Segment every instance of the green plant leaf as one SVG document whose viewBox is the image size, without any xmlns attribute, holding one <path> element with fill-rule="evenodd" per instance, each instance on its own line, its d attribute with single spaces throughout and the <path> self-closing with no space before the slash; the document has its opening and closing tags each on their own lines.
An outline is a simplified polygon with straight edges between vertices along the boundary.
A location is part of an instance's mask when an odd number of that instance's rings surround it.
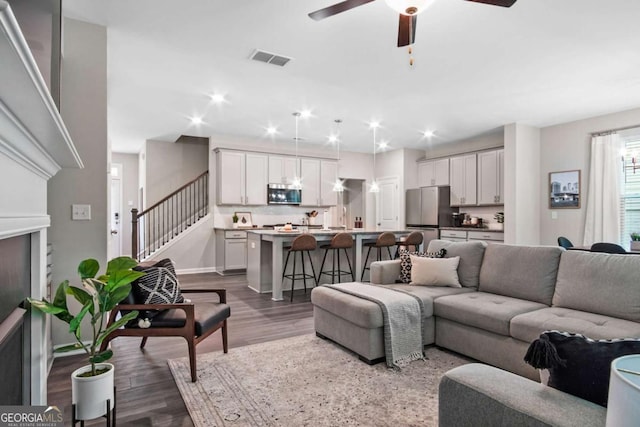
<svg viewBox="0 0 640 427">
<path fill-rule="evenodd" d="M 104 351 L 95 355 L 89 359 L 91 363 L 100 363 L 110 359 L 113 355 L 113 354 L 112 350 L 108 349 Z"/>
<path fill-rule="evenodd" d="M 68 286 L 66 289 L 66 293 L 73 296 L 74 298 L 84 306 L 87 302 L 92 301 L 92 297 L 89 293 L 84 290 L 74 286 Z"/>
<path fill-rule="evenodd" d="M 76 344 L 65 345 L 67 346 L 60 347 L 54 350 L 54 352 L 62 353 L 67 352 L 88 348 L 88 345 L 83 345 L 79 343 L 74 343 Z"/>
<path fill-rule="evenodd" d="M 94 278 L 97 273 L 99 269 L 99 264 L 97 260 L 93 259 L 86 259 L 80 263 L 78 268 L 78 272 L 83 280 L 89 278 Z"/>
<path fill-rule="evenodd" d="M 115 273 L 119 271 L 125 270 L 129 270 L 137 265 L 137 261 L 130 257 L 123 256 L 125 257 L 118 257 L 111 260 L 108 263 L 106 275 L 110 276 Z"/>
<path fill-rule="evenodd" d="M 125 285 L 113 290 L 108 294 L 106 299 L 105 299 L 103 307 L 104 311 L 110 311 L 120 302 L 128 296 L 131 291 L 131 284 L 125 284 Z"/>
<path fill-rule="evenodd" d="M 111 292 L 112 291 L 122 286 L 129 284 L 145 274 L 146 273 L 136 271 L 128 270 L 124 270 L 122 271 L 117 271 L 110 275 L 107 286 Z"/>
<path fill-rule="evenodd" d="M 136 318 L 140 312 L 136 310 L 130 312 L 123 316 L 103 331 L 98 337 L 96 341 L 96 346 L 99 346 L 106 337 L 112 332 L 117 329 L 121 327 L 131 320 Z"/>
<path fill-rule="evenodd" d="M 28 302 L 35 308 L 44 313 L 51 314 L 56 314 L 60 313 L 65 312 L 65 309 L 60 307 L 55 306 L 47 301 L 45 300 L 35 300 L 27 297 Z"/>
<path fill-rule="evenodd" d="M 67 299 L 66 295 L 67 295 L 66 289 L 69 285 L 69 280 L 64 280 L 58 287 L 53 301 L 53 305 L 64 309 L 68 311 L 67 306 Z"/>
<path fill-rule="evenodd" d="M 86 314 L 93 305 L 93 300 L 85 305 L 83 307 L 78 314 L 74 317 L 69 324 L 69 332 L 75 333 L 78 338 L 79 336 L 77 333 L 79 329 L 81 323 Z"/>
</svg>

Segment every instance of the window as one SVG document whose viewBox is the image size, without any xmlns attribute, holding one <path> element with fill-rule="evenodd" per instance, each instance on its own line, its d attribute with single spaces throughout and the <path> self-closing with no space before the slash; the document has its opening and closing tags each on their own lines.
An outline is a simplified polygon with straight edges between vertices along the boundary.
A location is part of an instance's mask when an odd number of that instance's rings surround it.
<svg viewBox="0 0 640 427">
<path fill-rule="evenodd" d="M 622 190 L 622 195 L 623 209 L 621 209 L 621 230 L 622 234 L 621 239 L 622 245 L 628 249 L 630 239 L 629 235 L 633 232 L 640 232 L 640 128 L 636 128 L 629 132 L 630 136 L 623 136 L 625 143 L 624 168 L 624 175 L 625 181 Z"/>
</svg>

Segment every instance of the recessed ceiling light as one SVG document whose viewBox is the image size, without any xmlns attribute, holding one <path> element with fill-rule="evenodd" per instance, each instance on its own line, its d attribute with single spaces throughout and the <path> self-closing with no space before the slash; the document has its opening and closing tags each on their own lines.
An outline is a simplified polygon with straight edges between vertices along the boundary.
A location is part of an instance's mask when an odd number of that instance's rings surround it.
<svg viewBox="0 0 640 427">
<path fill-rule="evenodd" d="M 335 143 L 339 140 L 338 139 L 337 135 L 330 135 L 328 138 L 329 142 L 331 143 Z"/>
<path fill-rule="evenodd" d="M 433 130 L 426 130 L 423 132 L 423 136 L 427 138 L 429 138 L 433 137 L 435 133 L 434 132 Z"/>
<path fill-rule="evenodd" d="M 303 118 L 307 118 L 311 117 L 311 111 L 309 110 L 302 110 L 300 113 L 301 117 Z"/>
<path fill-rule="evenodd" d="M 388 143 L 385 141 L 381 141 L 379 144 L 379 148 L 384 150 L 384 149 L 388 148 Z"/>
<path fill-rule="evenodd" d="M 266 130 L 267 134 L 271 135 L 275 135 L 277 132 L 277 127 L 273 126 L 270 126 L 266 128 Z"/>
<path fill-rule="evenodd" d="M 212 102 L 216 104 L 218 104 L 222 103 L 226 101 L 225 97 L 223 94 L 215 93 L 210 96 Z"/>
<path fill-rule="evenodd" d="M 369 126 L 374 129 L 380 127 L 380 123 L 376 121 L 371 121 L 373 122 L 370 122 Z"/>
<path fill-rule="evenodd" d="M 203 123 L 203 121 L 201 117 L 192 117 L 191 120 L 191 124 L 195 125 L 199 125 Z"/>
</svg>

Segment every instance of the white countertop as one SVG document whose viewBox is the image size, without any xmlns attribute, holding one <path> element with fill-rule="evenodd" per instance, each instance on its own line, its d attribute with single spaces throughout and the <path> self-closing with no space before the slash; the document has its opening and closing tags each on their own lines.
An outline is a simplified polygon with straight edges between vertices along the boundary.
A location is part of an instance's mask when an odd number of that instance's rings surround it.
<svg viewBox="0 0 640 427">
<path fill-rule="evenodd" d="M 504 233 L 504 230 L 491 229 L 483 227 L 478 228 L 476 227 L 440 227 L 439 230 L 445 230 L 466 231 L 474 231 L 487 232 L 491 232 Z"/>
<path fill-rule="evenodd" d="M 379 234 L 388 231 L 394 233 L 405 233 L 409 234 L 413 230 L 400 229 L 402 230 L 381 230 L 373 228 L 367 229 L 334 229 L 330 230 L 312 229 L 306 232 L 313 235 L 333 235 L 342 232 L 347 232 L 354 235 L 363 234 Z M 249 229 L 248 232 L 261 235 L 272 236 L 277 236 L 298 235 L 303 233 L 299 230 L 293 230 L 289 232 L 270 230 L 263 230 Z"/>
</svg>

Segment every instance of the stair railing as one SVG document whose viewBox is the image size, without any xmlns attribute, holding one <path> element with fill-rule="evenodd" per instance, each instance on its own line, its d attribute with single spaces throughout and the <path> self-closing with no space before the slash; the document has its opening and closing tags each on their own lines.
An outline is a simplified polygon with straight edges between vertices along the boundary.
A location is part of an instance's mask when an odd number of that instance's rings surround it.
<svg viewBox="0 0 640 427">
<path fill-rule="evenodd" d="M 184 231 L 208 213 L 209 196 L 209 172 L 206 171 L 193 180 L 171 193 L 155 204 L 139 213 L 135 208 L 131 210 L 132 218 L 132 256 L 138 260 L 144 259 Z"/>
</svg>

